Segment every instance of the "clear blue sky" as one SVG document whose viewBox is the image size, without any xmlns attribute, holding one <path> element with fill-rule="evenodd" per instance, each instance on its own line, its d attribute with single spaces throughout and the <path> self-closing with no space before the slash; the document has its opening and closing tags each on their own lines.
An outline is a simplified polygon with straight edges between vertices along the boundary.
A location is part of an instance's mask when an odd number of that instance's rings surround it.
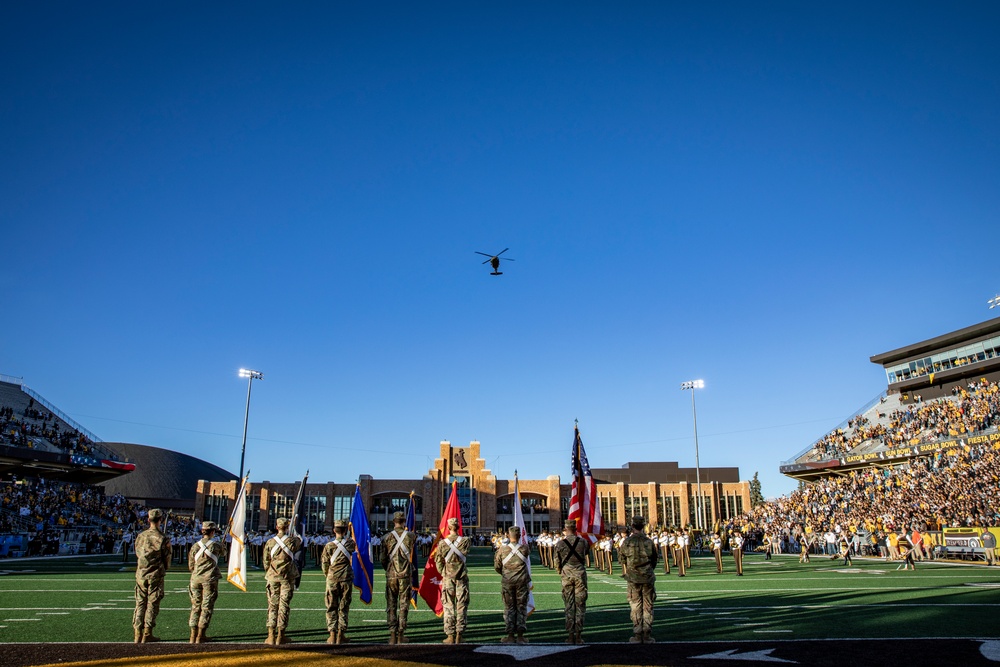
<svg viewBox="0 0 1000 667">
<path fill-rule="evenodd" d="M 737 465 L 746 479 L 758 470 L 767 496 L 793 488 L 777 467 L 885 388 L 884 374 L 867 357 L 989 318 L 985 303 L 999 288 L 996 245 L 1000 204 L 1000 5 L 920 3 L 492 3 L 317 4 L 293 9 L 267 4 L 5 3 L 0 9 L 0 285 L 3 289 L 0 372 L 17 376 L 104 439 L 173 448 L 237 470 L 246 387 L 236 372 L 243 365 L 266 373 L 254 387 L 247 460 L 255 478 L 353 481 L 359 473 L 417 479 L 428 470 L 442 440 L 481 440 L 484 456 L 500 476 L 568 476 L 573 420 L 578 418 L 593 467 L 615 467 L 634 459 L 694 462 L 690 397 L 679 383 L 704 378 L 697 400 L 702 466 Z M 516 260 L 493 278 L 474 253 L 505 249 Z"/>
</svg>

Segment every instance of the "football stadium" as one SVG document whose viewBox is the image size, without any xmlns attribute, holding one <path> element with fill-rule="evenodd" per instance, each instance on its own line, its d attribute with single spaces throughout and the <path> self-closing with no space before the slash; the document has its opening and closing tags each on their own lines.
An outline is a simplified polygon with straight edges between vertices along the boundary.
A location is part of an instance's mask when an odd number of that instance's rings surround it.
<svg viewBox="0 0 1000 667">
<path fill-rule="evenodd" d="M 0 667 L 511 667 L 709 667 L 730 661 L 752 665 L 974 667 L 1000 664 L 1000 303 L 995 239 L 1000 208 L 1000 1 L 963 2 L 475 2 L 15 2 L 0 2 L 0 518 Z"/>
<path fill-rule="evenodd" d="M 627 463 L 621 468 L 590 468 L 579 431 L 571 446 L 573 469 L 542 480 L 499 480 L 485 468 L 478 441 L 462 447 L 443 441 L 433 468 L 420 479 L 380 480 L 361 473 L 355 485 L 243 481 L 210 463 L 154 447 L 104 442 L 16 377 L 0 377 L 3 481 L 0 532 L 0 655 L 7 666 L 127 661 L 131 664 L 468 664 L 534 660 L 571 664 L 708 664 L 721 659 L 839 665 L 889 650 L 913 664 L 987 663 L 1000 657 L 1000 643 L 995 640 L 1000 585 L 995 548 L 1000 522 L 997 505 L 1000 462 L 1000 322 L 999 318 L 870 358 L 886 370 L 887 388 L 843 423 L 777 466 L 800 483 L 797 491 L 766 501 L 732 468 L 688 470 L 671 463 Z M 443 630 L 437 551 L 463 543 L 468 595 L 467 625 L 456 636 Z M 558 547 L 567 518 L 587 537 L 585 618 L 572 628 L 565 613 L 561 569 L 568 566 Z M 629 534 L 638 534 L 654 547 L 655 596 L 649 633 L 638 633 L 630 611 Z M 154 634 L 132 623 L 139 597 L 136 570 L 148 566 L 148 532 L 165 537 L 162 590 Z M 195 626 L 189 588 L 201 543 L 219 546 L 217 598 L 210 626 Z M 345 525 L 352 541 L 348 578 L 354 598 L 338 631 L 329 629 L 328 548 L 344 543 Z M 293 551 L 298 578 L 280 637 L 268 623 L 270 572 L 284 547 Z M 381 565 L 401 556 L 394 535 L 408 535 L 405 632 L 387 626 L 387 577 Z M 523 547 L 531 585 L 523 627 L 507 625 L 506 553 Z M 449 518 L 462 536 L 449 542 Z"/>
</svg>

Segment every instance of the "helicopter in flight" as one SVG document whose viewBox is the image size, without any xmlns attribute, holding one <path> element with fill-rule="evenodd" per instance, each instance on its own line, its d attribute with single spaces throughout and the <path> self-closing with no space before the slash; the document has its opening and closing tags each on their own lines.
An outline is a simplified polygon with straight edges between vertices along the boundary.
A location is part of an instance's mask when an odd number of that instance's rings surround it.
<svg viewBox="0 0 1000 667">
<path fill-rule="evenodd" d="M 485 264 L 489 263 L 492 267 L 493 270 L 490 275 L 498 276 L 504 274 L 498 270 L 499 268 L 501 260 L 510 261 L 516 261 L 511 258 L 507 257 L 500 258 L 501 255 L 510 249 L 506 248 L 495 255 L 484 253 L 477 251 L 473 251 L 477 254 L 490 258 L 481 263 Z"/>
</svg>

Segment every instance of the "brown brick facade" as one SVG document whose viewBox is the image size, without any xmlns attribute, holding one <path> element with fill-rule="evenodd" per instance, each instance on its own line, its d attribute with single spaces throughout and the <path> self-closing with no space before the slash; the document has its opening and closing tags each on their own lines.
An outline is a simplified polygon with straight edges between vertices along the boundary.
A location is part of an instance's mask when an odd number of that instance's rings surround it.
<svg viewBox="0 0 1000 667">
<path fill-rule="evenodd" d="M 478 520 L 475 526 L 481 533 L 506 524 L 512 520 L 514 480 L 497 480 L 480 456 L 480 442 L 473 441 L 467 446 L 455 446 L 443 440 L 433 468 L 419 480 L 384 480 L 361 474 L 358 482 L 370 521 L 381 528 L 391 521 L 391 512 L 404 506 L 411 491 L 418 499 L 417 529 L 434 529 L 440 521 L 453 478 L 465 479 L 478 498 Z M 598 494 L 614 514 L 607 519 L 610 528 L 626 524 L 629 514 L 642 513 L 654 525 L 692 524 L 695 484 L 687 482 L 669 483 L 636 480 L 634 474 L 631 482 L 598 483 Z M 566 513 L 572 485 L 561 483 L 560 476 L 552 475 L 542 480 L 518 480 L 522 503 L 530 506 L 524 516 L 530 531 L 560 527 Z M 278 516 L 290 516 L 299 483 L 249 482 L 250 506 L 260 508 L 252 513 L 254 530 L 269 530 Z M 331 531 L 334 519 L 347 518 L 356 483 L 308 483 L 305 493 L 311 498 L 315 529 Z M 706 517 L 708 524 L 745 511 L 750 507 L 749 481 L 702 481 L 702 495 L 706 497 Z M 235 481 L 222 483 L 201 481 L 197 485 L 195 513 L 199 518 L 227 521 L 237 490 Z"/>
</svg>

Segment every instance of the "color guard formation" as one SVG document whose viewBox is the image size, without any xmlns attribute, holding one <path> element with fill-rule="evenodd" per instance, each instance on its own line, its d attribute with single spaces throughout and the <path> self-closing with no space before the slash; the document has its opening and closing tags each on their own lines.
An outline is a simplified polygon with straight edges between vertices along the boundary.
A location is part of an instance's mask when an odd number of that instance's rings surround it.
<svg viewBox="0 0 1000 667">
<path fill-rule="evenodd" d="M 691 535 L 687 529 L 647 530 L 641 515 L 630 520 L 630 532 L 590 539 L 578 535 L 577 520 L 565 521 L 561 537 L 544 531 L 535 541 L 542 565 L 559 573 L 567 644 L 583 644 L 588 588 L 588 567 L 593 566 L 603 573 L 612 574 L 615 551 L 626 583 L 633 629 L 629 643 L 653 643 L 652 629 L 657 565 L 662 561 L 664 574 L 684 577 L 690 565 Z M 427 538 L 407 529 L 407 518 L 402 511 L 393 515 L 393 529 L 375 540 L 385 576 L 386 613 L 390 644 L 407 643 L 407 621 L 416 577 L 413 551 L 424 551 Z M 301 577 L 302 538 L 291 532 L 288 518 L 276 520 L 276 533 L 260 547 L 267 594 L 266 645 L 286 645 L 291 601 Z M 467 626 L 470 592 L 467 561 L 473 540 L 459 535 L 460 522 L 452 517 L 434 550 L 426 549 L 440 575 L 444 644 L 463 644 Z M 505 632 L 501 644 L 525 644 L 531 591 L 530 546 L 522 542 L 520 528 L 513 526 L 506 533 L 493 536 L 494 570 L 499 574 Z M 136 643 L 160 641 L 153 634 L 172 547 L 161 528 L 163 513 L 155 508 L 148 513 L 149 529 L 136 536 L 136 606 L 133 622 Z M 324 574 L 327 644 L 348 643 L 349 616 L 355 575 L 352 565 L 357 548 L 346 521 L 338 520 L 315 557 Z M 207 520 L 201 527 L 201 539 L 190 544 L 187 560 L 190 574 L 190 644 L 211 641 L 207 635 L 219 591 L 220 563 L 227 555 L 216 523 Z M 730 531 L 728 541 L 738 576 L 742 576 L 744 539 L 739 529 Z M 703 544 L 712 551 L 718 574 L 723 572 L 722 555 L 725 531 L 716 531 Z"/>
</svg>

